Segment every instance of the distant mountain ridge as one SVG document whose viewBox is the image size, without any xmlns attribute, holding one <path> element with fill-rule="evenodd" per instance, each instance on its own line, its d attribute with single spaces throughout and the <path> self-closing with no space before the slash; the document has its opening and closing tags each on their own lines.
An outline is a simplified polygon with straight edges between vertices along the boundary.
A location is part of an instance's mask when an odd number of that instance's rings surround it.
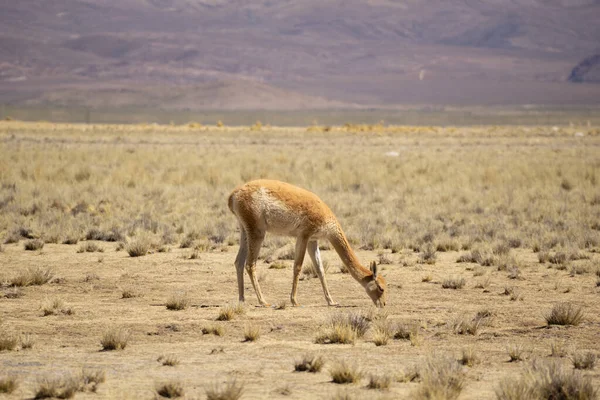
<svg viewBox="0 0 600 400">
<path fill-rule="evenodd" d="M 114 104 L 190 108 L 282 108 L 390 107 L 399 104 L 599 104 L 600 89 L 589 71 L 583 85 L 572 85 L 572 71 L 581 60 L 598 53 L 600 33 L 600 0 L 433 0 L 426 2 L 415 0 L 264 0 L 252 1 L 230 0 L 82 0 L 46 1 L 22 0 L 0 5 L 0 102 L 35 104 L 86 105 L 92 107 Z"/>
</svg>

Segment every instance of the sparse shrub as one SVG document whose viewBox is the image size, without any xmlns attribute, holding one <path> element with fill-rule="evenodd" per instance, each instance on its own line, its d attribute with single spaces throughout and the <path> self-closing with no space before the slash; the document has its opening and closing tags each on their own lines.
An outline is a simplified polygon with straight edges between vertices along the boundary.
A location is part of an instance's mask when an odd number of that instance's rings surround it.
<svg viewBox="0 0 600 400">
<path fill-rule="evenodd" d="M 388 265 L 393 263 L 393 261 L 389 255 L 385 253 L 382 252 L 378 254 L 378 264 L 383 265 Z"/>
<path fill-rule="evenodd" d="M 85 236 L 85 239 L 89 241 L 94 240 L 110 242 L 120 242 L 125 240 L 125 236 L 116 226 L 107 231 L 103 231 L 96 228 L 93 228 L 88 231 Z"/>
<path fill-rule="evenodd" d="M 426 274 L 428 275 L 423 276 L 421 280 L 423 282 L 428 283 L 426 282 L 431 282 L 433 278 L 431 274 Z"/>
<path fill-rule="evenodd" d="M 473 318 L 469 318 L 464 315 L 457 318 L 452 322 L 452 328 L 454 332 L 458 334 L 462 334 L 477 335 L 479 329 L 484 326 L 488 324 L 491 316 L 484 312 L 478 312 Z"/>
<path fill-rule="evenodd" d="M 590 352 L 576 352 L 571 355 L 571 360 L 573 365 L 575 369 L 583 369 L 588 370 L 594 369 L 596 363 L 597 357 L 594 353 Z"/>
<path fill-rule="evenodd" d="M 456 251 L 460 250 L 460 245 L 458 241 L 456 239 L 452 238 L 443 238 L 437 240 L 436 247 L 435 246 L 436 251 L 443 252 Z"/>
<path fill-rule="evenodd" d="M 295 362 L 294 369 L 298 372 L 305 372 L 303 371 L 314 373 L 320 372 L 324 364 L 323 358 L 319 356 L 310 355 L 306 355 L 300 360 Z"/>
<path fill-rule="evenodd" d="M 25 242 L 24 247 L 25 250 L 30 251 L 41 250 L 44 246 L 44 241 L 40 239 L 32 239 Z"/>
<path fill-rule="evenodd" d="M 505 242 L 499 242 L 493 249 L 493 254 L 500 256 L 505 256 L 509 254 L 510 250 L 510 246 Z"/>
<path fill-rule="evenodd" d="M 168 382 L 159 384 L 156 388 L 156 393 L 160 396 L 166 398 L 176 398 L 180 397 L 184 395 L 184 391 L 183 387 L 181 383 L 172 381 L 173 382 Z"/>
<path fill-rule="evenodd" d="M 524 347 L 522 344 L 514 343 L 508 345 L 506 351 L 507 349 L 507 353 L 510 358 L 510 362 L 521 361 L 525 360 L 526 352 Z"/>
<path fill-rule="evenodd" d="M 436 359 L 431 358 L 426 361 L 425 365 L 420 368 L 421 384 L 419 388 L 416 392 L 413 398 L 420 399 L 446 399 L 451 400 L 457 398 L 462 390 L 464 382 L 464 375 L 458 362 L 449 358 L 444 359 L 440 359 L 436 357 Z"/>
<path fill-rule="evenodd" d="M 233 306 L 229 305 L 224 308 L 220 312 L 217 318 L 218 321 L 227 321 L 231 320 L 237 315 L 242 315 L 245 313 L 245 309 L 243 304 L 241 303 L 236 304 L 238 305 Z"/>
<path fill-rule="evenodd" d="M 508 378 L 504 379 L 496 390 L 496 396 L 498 400 L 544 399 L 579 400 L 591 400 L 596 399 L 597 393 L 590 377 L 583 376 L 579 371 L 567 371 L 558 363 L 554 361 L 548 361 L 544 362 L 534 362 L 533 364 L 520 379 Z"/>
<path fill-rule="evenodd" d="M 281 300 L 276 306 L 275 304 L 275 309 L 278 310 L 285 310 L 287 306 L 287 304 L 285 300 Z"/>
<path fill-rule="evenodd" d="M 140 292 L 134 288 L 126 288 L 122 290 L 122 294 L 121 295 L 123 299 L 133 298 L 142 296 L 141 292 Z"/>
<path fill-rule="evenodd" d="M 545 317 L 546 321 L 548 325 L 578 325 L 583 319 L 584 315 L 582 307 L 576 306 L 570 303 L 559 303 L 554 305 L 551 311 Z"/>
<path fill-rule="evenodd" d="M 101 339 L 102 351 L 120 350 L 124 350 L 126 347 L 131 336 L 131 333 L 127 330 L 119 328 L 114 328 L 105 332 Z"/>
<path fill-rule="evenodd" d="M 473 250 L 469 253 L 464 254 L 459 257 L 456 262 L 459 263 L 469 262 L 470 263 L 476 263 L 482 266 L 490 266 L 494 265 L 495 261 L 494 256 L 492 252 L 486 249 L 482 248 L 478 248 Z"/>
<path fill-rule="evenodd" d="M 244 332 L 244 341 L 247 342 L 253 342 L 259 339 L 261 333 L 260 326 L 252 323 L 250 323 L 245 325 Z"/>
<path fill-rule="evenodd" d="M 48 300 L 43 303 L 41 308 L 44 316 L 55 315 L 60 314 L 71 315 L 74 313 L 72 309 L 66 306 L 62 300 L 57 298 L 53 300 Z"/>
<path fill-rule="evenodd" d="M 162 355 L 157 358 L 158 359 L 156 360 L 164 366 L 175 366 L 179 364 L 180 362 L 179 360 L 176 356 L 172 355 L 168 355 L 166 356 Z"/>
<path fill-rule="evenodd" d="M 18 387 L 19 386 L 19 382 L 17 378 L 13 376 L 3 376 L 5 377 L 0 377 L 0 393 L 10 394 L 15 391 Z"/>
<path fill-rule="evenodd" d="M 399 340 L 409 340 L 411 341 L 419 335 L 419 326 L 416 322 L 410 323 L 401 322 L 397 324 L 394 331 L 393 338 Z"/>
<path fill-rule="evenodd" d="M 442 283 L 442 288 L 456 289 L 460 289 L 464 287 L 466 281 L 465 279 L 461 277 L 461 278 L 460 278 L 453 277 L 445 279 Z"/>
<path fill-rule="evenodd" d="M 129 255 L 129 256 L 134 257 L 138 257 L 146 255 L 150 249 L 150 244 L 148 240 L 144 239 L 137 239 L 127 244 L 125 249 Z"/>
<path fill-rule="evenodd" d="M 216 325 L 210 325 L 212 326 L 207 326 L 202 328 L 201 330 L 203 334 L 212 334 L 216 336 L 223 336 L 224 332 L 224 328 L 222 326 Z"/>
<path fill-rule="evenodd" d="M 285 269 L 287 268 L 287 264 L 281 261 L 276 261 L 272 263 L 271 263 L 269 267 L 269 269 Z"/>
<path fill-rule="evenodd" d="M 380 375 L 375 375 L 371 374 L 369 380 L 369 384 L 368 382 L 367 388 L 369 389 L 388 390 L 390 386 L 391 386 L 392 380 L 391 376 L 387 375 L 388 374 Z"/>
<path fill-rule="evenodd" d="M 521 273 L 520 269 L 516 266 L 509 268 L 508 272 L 508 278 L 511 279 L 520 279 L 521 277 Z"/>
<path fill-rule="evenodd" d="M 14 333 L 10 331 L 0 328 L 0 351 L 4 351 L 6 350 L 10 351 L 16 348 L 19 341 L 19 336 Z"/>
<path fill-rule="evenodd" d="M 393 335 L 392 329 L 388 322 L 383 322 L 376 325 L 373 336 L 373 341 L 376 346 L 388 345 L 389 340 Z"/>
<path fill-rule="evenodd" d="M 550 347 L 551 351 L 550 356 L 553 357 L 565 357 L 567 354 L 566 342 L 561 342 L 554 340 L 556 341 L 552 341 Z"/>
<path fill-rule="evenodd" d="M 72 398 L 79 389 L 80 387 L 80 380 L 71 376 L 63 377 L 46 377 L 39 378 L 35 392 L 34 399 L 56 398 L 65 399 Z"/>
<path fill-rule="evenodd" d="M 35 339 L 33 335 L 29 334 L 25 334 L 20 336 L 20 340 L 21 348 L 24 349 L 30 349 L 34 347 L 35 343 Z"/>
<path fill-rule="evenodd" d="M 12 286 L 20 287 L 42 285 L 49 282 L 53 278 L 54 274 L 51 268 L 43 268 L 39 267 L 35 268 L 30 267 L 25 271 L 22 272 L 12 279 L 9 283 Z"/>
<path fill-rule="evenodd" d="M 368 317 L 361 313 L 337 313 L 332 315 L 326 324 L 323 331 L 316 337 L 316 343 L 323 344 L 332 344 L 336 343 L 345 344 L 353 344 L 356 338 L 363 337 L 370 325 L 370 321 Z"/>
<path fill-rule="evenodd" d="M 353 365 L 348 365 L 343 361 L 334 364 L 329 371 L 333 382 L 340 384 L 357 383 L 362 377 L 362 373 L 357 367 Z"/>
<path fill-rule="evenodd" d="M 82 243 L 78 249 L 76 253 L 95 252 L 104 252 L 104 249 L 96 243 L 94 242 L 85 241 L 87 242 Z"/>
<path fill-rule="evenodd" d="M 11 287 L 7 289 L 8 290 L 4 293 L 4 297 L 10 299 L 14 299 L 23 297 L 24 294 L 22 290 L 18 287 Z"/>
<path fill-rule="evenodd" d="M 472 367 L 480 362 L 480 360 L 475 351 L 472 347 L 466 347 L 468 348 L 463 348 L 462 353 L 462 355 L 459 361 L 462 365 L 465 365 L 469 367 Z"/>
<path fill-rule="evenodd" d="M 79 391 L 84 392 L 91 392 L 95 393 L 99 384 L 105 382 L 105 373 L 103 370 L 95 369 L 83 369 L 81 375 L 81 381 Z"/>
<path fill-rule="evenodd" d="M 425 248 L 420 254 L 419 258 L 419 262 L 425 264 L 435 264 L 435 263 L 437 259 L 437 254 L 436 249 L 433 245 L 429 244 Z"/>
<path fill-rule="evenodd" d="M 190 300 L 186 293 L 176 293 L 169 298 L 166 303 L 166 308 L 169 310 L 182 310 L 186 308 L 190 305 Z"/>
<path fill-rule="evenodd" d="M 244 390 L 244 385 L 241 383 L 239 383 L 234 379 L 227 382 L 223 388 L 217 384 L 211 387 L 206 389 L 207 400 L 236 400 L 240 399 L 242 395 Z"/>
<path fill-rule="evenodd" d="M 581 275 L 589 273 L 589 267 L 586 265 L 571 265 L 570 276 Z"/>
</svg>

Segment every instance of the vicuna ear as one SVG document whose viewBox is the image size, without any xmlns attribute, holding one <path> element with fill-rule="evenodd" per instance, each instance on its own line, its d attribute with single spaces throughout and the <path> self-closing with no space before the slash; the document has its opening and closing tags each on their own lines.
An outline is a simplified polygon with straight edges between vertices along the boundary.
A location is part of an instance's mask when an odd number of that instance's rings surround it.
<svg viewBox="0 0 600 400">
<path fill-rule="evenodd" d="M 373 274 L 373 279 L 377 279 L 379 271 L 379 269 L 375 261 L 372 261 L 370 265 L 370 268 Z"/>
</svg>

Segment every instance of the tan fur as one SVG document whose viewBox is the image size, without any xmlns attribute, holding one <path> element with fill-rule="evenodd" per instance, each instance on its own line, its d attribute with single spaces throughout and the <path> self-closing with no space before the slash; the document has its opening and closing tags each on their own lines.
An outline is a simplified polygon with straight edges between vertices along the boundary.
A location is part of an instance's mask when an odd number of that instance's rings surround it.
<svg viewBox="0 0 600 400">
<path fill-rule="evenodd" d="M 314 193 L 281 181 L 263 179 L 248 182 L 234 189 L 228 200 L 228 205 L 239 221 L 241 233 L 240 248 L 236 261 L 239 296 L 240 301 L 244 301 L 243 272 L 244 266 L 248 273 L 260 303 L 267 306 L 255 275 L 255 268 L 259 250 L 266 232 L 284 235 L 293 236 L 297 238 L 291 299 L 293 305 L 297 305 L 296 296 L 299 275 L 307 248 L 322 284 L 325 296 L 329 305 L 336 305 L 332 299 L 328 289 L 316 240 L 321 239 L 329 239 L 342 261 L 347 267 L 352 277 L 360 283 L 374 302 L 380 306 L 385 305 L 386 291 L 384 277 L 378 276 L 376 266 L 371 266 L 371 270 L 362 266 L 351 248 L 336 217 L 326 204 Z"/>
</svg>

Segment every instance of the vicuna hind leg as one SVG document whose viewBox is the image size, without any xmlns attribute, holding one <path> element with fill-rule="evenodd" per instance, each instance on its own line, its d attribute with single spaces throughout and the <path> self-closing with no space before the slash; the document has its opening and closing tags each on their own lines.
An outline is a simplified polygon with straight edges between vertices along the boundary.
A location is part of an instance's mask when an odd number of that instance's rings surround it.
<svg viewBox="0 0 600 400">
<path fill-rule="evenodd" d="M 308 238 L 302 236 L 297 238 L 295 250 L 295 258 L 293 272 L 293 279 L 292 290 L 290 298 L 293 306 L 298 306 L 297 298 L 296 297 L 299 278 L 300 273 L 302 269 L 302 266 L 307 247 Z"/>
<path fill-rule="evenodd" d="M 243 227 L 241 225 L 240 227 L 241 234 L 240 239 L 240 247 L 235 261 L 235 265 L 237 274 L 238 292 L 239 298 L 239 302 L 245 302 L 244 289 L 244 270 L 248 253 L 248 249 L 247 236 Z"/>
<path fill-rule="evenodd" d="M 248 245 L 248 253 L 246 263 L 246 270 L 249 276 L 259 302 L 263 306 L 269 306 L 262 294 L 256 274 L 256 264 L 261 246 L 265 236 L 265 232 L 258 230 L 250 230 L 246 232 Z"/>
<path fill-rule="evenodd" d="M 329 306 L 335 306 L 340 305 L 333 300 L 328 288 L 326 280 L 325 273 L 320 254 L 320 252 L 317 241 L 310 241 L 307 247 L 308 253 L 316 270 L 318 276 L 321 282 L 325 297 L 327 302 Z"/>
</svg>

